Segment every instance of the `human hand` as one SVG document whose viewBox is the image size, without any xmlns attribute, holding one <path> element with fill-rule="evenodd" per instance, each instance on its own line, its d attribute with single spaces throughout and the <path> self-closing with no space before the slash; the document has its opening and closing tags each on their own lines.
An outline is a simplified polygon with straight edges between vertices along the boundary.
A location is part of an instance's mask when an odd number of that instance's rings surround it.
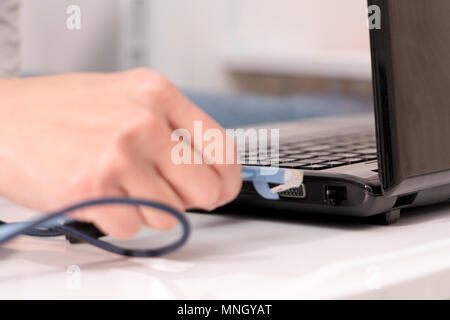
<svg viewBox="0 0 450 320">
<path fill-rule="evenodd" d="M 79 201 L 108 196 L 117 196 L 141 198 L 162 202 L 182 212 L 191 208 L 210 210 L 226 203 L 236 197 L 241 187 L 240 166 L 236 164 L 218 164 L 176 165 L 171 160 L 171 150 L 176 143 L 170 140 L 173 129 L 184 128 L 193 133 L 194 121 L 202 121 L 203 129 L 214 128 L 220 130 L 225 137 L 225 131 L 212 119 L 190 102 L 165 77 L 146 69 L 138 69 L 125 72 L 106 74 L 78 74 L 22 79 L 0 80 L 0 195 L 14 202 L 41 212 L 49 212 Z M 171 229 L 176 223 L 176 219 L 161 212 L 144 208 L 112 207 L 108 206 L 83 210 L 76 213 L 76 218 L 94 223 L 104 232 L 118 238 L 127 238 L 136 234 L 143 224 L 159 229 Z M 202 152 L 192 144 L 192 152 Z M 236 153 L 234 144 L 230 152 Z"/>
</svg>

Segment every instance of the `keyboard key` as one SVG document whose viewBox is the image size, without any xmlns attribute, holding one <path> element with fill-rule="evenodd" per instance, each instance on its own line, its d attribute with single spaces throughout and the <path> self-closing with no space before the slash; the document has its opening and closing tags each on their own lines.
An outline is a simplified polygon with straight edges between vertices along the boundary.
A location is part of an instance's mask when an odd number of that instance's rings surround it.
<svg viewBox="0 0 450 320">
<path fill-rule="evenodd" d="M 318 144 L 313 140 L 309 141 L 304 141 L 298 142 L 294 144 L 291 144 L 291 147 L 303 148 L 311 146 L 314 146 Z"/>
<path fill-rule="evenodd" d="M 354 145 L 350 145 L 348 146 L 338 146 L 330 150 L 331 151 L 338 153 L 347 153 L 352 152 L 356 150 Z"/>
<path fill-rule="evenodd" d="M 330 155 L 331 153 L 314 152 L 308 152 L 306 153 L 301 153 L 304 155 L 309 157 L 307 158 L 314 158 L 321 157 L 325 155 Z"/>
<path fill-rule="evenodd" d="M 355 146 L 355 140 L 346 140 L 344 141 L 340 141 L 336 143 L 336 145 L 343 146 Z"/>
<path fill-rule="evenodd" d="M 324 162 L 328 162 L 328 160 L 326 160 L 318 158 L 314 158 L 309 160 L 304 160 L 304 162 L 309 162 L 311 164 L 319 164 Z"/>
<path fill-rule="evenodd" d="M 346 162 L 338 161 L 329 161 L 331 162 L 327 162 L 326 164 L 334 168 L 335 167 L 343 166 L 347 164 Z"/>
<path fill-rule="evenodd" d="M 297 158 L 286 158 L 282 157 L 284 158 L 280 158 L 280 163 L 284 163 L 291 162 L 299 161 L 299 159 Z"/>
<path fill-rule="evenodd" d="M 284 152 L 280 152 L 279 155 L 281 157 L 286 157 L 288 158 L 298 153 L 297 151 L 292 151 L 288 152 L 286 151 L 282 151 Z"/>
<path fill-rule="evenodd" d="M 355 144 L 353 147 L 353 148 L 356 152 L 356 150 L 361 150 L 366 149 L 375 148 L 376 151 L 376 148 L 374 144 L 369 144 L 363 143 L 365 144 Z"/>
<path fill-rule="evenodd" d="M 333 146 L 329 145 L 318 145 L 314 146 L 311 146 L 303 148 L 302 147 L 302 151 L 314 152 L 327 150 L 331 148 Z"/>
<path fill-rule="evenodd" d="M 364 132 L 360 134 L 345 134 L 329 137 L 323 137 L 307 141 L 297 141 L 291 140 L 282 144 L 280 147 L 279 158 L 272 155 L 267 155 L 263 158 L 258 160 L 259 165 L 276 165 L 280 164 L 281 167 L 290 168 L 298 168 L 308 170 L 320 170 L 342 166 L 360 162 L 376 160 L 377 156 L 376 142 L 374 134 Z M 250 150 L 246 156 L 247 160 L 254 159 L 257 155 L 256 150 Z"/>
<path fill-rule="evenodd" d="M 349 164 L 360 163 L 360 162 L 364 162 L 365 160 L 361 158 L 347 158 L 342 161 L 344 161 Z"/>
<path fill-rule="evenodd" d="M 329 156 L 333 153 L 329 152 L 325 152 L 323 151 L 321 152 L 315 152 L 309 153 L 309 155 L 313 154 L 314 157 L 322 157 Z"/>
<path fill-rule="evenodd" d="M 364 149 L 359 149 L 355 151 L 356 153 L 361 154 L 375 154 L 376 156 L 377 152 L 377 149 L 375 148 L 368 148 Z"/>
<path fill-rule="evenodd" d="M 343 158 L 331 156 L 327 156 L 325 157 L 314 158 L 314 160 L 319 160 L 323 162 L 337 161 Z"/>
<path fill-rule="evenodd" d="M 337 157 L 341 158 L 339 159 L 352 158 L 360 156 L 358 155 L 360 154 L 352 153 L 333 153 L 332 156 Z"/>
<path fill-rule="evenodd" d="M 310 166 L 311 164 L 311 163 L 303 161 L 297 161 L 293 162 L 285 163 L 281 164 L 281 167 L 286 168 L 300 168 L 306 166 Z"/>
<path fill-rule="evenodd" d="M 280 151 L 288 151 L 293 149 L 293 147 L 288 145 L 281 145 L 279 148 Z"/>
<path fill-rule="evenodd" d="M 326 164 L 314 164 L 316 165 L 305 166 L 300 169 L 309 170 L 322 170 L 330 168 L 330 166 Z"/>
<path fill-rule="evenodd" d="M 289 158 L 294 158 L 299 161 L 310 159 L 314 157 L 314 155 L 305 153 L 302 153 L 298 154 L 294 154 L 289 156 Z"/>
<path fill-rule="evenodd" d="M 377 155 L 362 155 L 361 158 L 362 158 L 366 161 L 370 161 L 375 160 L 377 159 Z"/>
</svg>

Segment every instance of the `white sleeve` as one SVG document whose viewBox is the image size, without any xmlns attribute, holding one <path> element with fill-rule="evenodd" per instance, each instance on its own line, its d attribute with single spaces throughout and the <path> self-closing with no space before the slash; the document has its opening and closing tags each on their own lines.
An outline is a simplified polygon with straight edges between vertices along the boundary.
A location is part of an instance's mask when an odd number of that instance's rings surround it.
<svg viewBox="0 0 450 320">
<path fill-rule="evenodd" d="M 20 65 L 20 50 L 19 27 L 19 0 L 0 0 L 0 77 L 11 77 L 19 75 Z"/>
</svg>

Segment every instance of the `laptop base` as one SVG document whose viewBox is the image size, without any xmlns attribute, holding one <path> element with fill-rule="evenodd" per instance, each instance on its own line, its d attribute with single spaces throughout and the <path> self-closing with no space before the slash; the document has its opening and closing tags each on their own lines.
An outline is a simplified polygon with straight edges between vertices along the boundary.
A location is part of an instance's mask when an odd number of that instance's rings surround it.
<svg viewBox="0 0 450 320">
<path fill-rule="evenodd" d="M 377 160 L 369 160 L 348 165 L 328 168 L 321 170 L 304 170 L 304 179 L 303 184 L 299 189 L 289 190 L 280 194 L 280 201 L 271 201 L 262 199 L 254 189 L 252 183 L 245 183 L 238 198 L 231 205 L 234 211 L 241 211 L 270 210 L 275 214 L 281 211 L 287 211 L 299 214 L 321 214 L 360 217 L 368 218 L 371 223 L 386 225 L 393 224 L 399 220 L 401 209 L 428 205 L 448 201 L 450 192 L 450 184 L 421 190 L 420 186 L 415 190 L 406 194 L 389 194 L 384 191 L 380 183 Z M 337 131 L 341 135 L 348 132 L 367 131 L 373 124 L 374 120 L 371 113 L 350 118 L 341 118 L 319 119 L 289 123 L 271 124 L 260 128 L 280 128 L 280 146 L 284 140 L 291 140 L 301 136 L 301 140 L 308 141 L 311 137 L 315 139 L 319 137 L 336 136 Z"/>
</svg>

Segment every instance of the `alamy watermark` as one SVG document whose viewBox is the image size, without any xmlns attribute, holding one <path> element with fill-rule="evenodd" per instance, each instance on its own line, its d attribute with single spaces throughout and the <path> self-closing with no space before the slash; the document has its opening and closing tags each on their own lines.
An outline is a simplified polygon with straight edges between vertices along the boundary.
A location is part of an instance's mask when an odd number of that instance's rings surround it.
<svg viewBox="0 0 450 320">
<path fill-rule="evenodd" d="M 81 30 L 81 6 L 72 4 L 66 8 L 66 13 L 68 16 L 66 20 L 66 26 L 68 30 Z M 369 29 L 372 30 L 377 29 L 381 29 L 381 8 L 377 5 L 369 5 L 368 8 L 368 17 L 367 24 Z"/>
<path fill-rule="evenodd" d="M 71 265 L 67 267 L 66 272 L 68 276 L 66 280 L 66 288 L 69 290 L 77 290 L 81 289 L 81 270 L 79 266 L 75 265 Z"/>
<path fill-rule="evenodd" d="M 236 129 L 227 129 L 224 134 L 221 130 L 213 128 L 203 129 L 203 125 L 202 121 L 194 121 L 193 134 L 188 129 L 177 129 L 172 132 L 171 139 L 172 142 L 177 142 L 172 149 L 171 156 L 172 162 L 177 165 L 186 164 L 250 164 L 269 165 L 276 166 L 279 162 L 279 138 L 280 134 L 279 129 L 256 129 L 252 128 L 244 129 L 240 128 Z M 237 144 L 237 150 L 233 147 Z"/>
<path fill-rule="evenodd" d="M 66 10 L 66 14 L 70 15 L 66 18 L 66 25 L 67 29 L 72 31 L 75 30 L 80 30 L 81 28 L 81 10 L 80 6 L 76 5 L 69 5 Z"/>
<path fill-rule="evenodd" d="M 374 30 L 377 29 L 377 30 L 381 29 L 381 9 L 379 6 L 375 5 L 372 5 L 368 7 L 368 27 L 370 30 Z"/>
</svg>

